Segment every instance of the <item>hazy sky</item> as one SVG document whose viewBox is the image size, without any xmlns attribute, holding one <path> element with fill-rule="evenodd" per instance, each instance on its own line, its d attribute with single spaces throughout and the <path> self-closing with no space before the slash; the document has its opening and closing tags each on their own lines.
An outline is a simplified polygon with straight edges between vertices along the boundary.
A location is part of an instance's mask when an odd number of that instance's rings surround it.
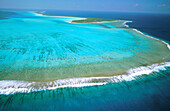
<svg viewBox="0 0 170 111">
<path fill-rule="evenodd" d="M 135 12 L 161 12 L 170 13 L 170 0 L 0 0 L 0 8 L 6 8 L 25 9 L 48 9 L 67 10 L 78 10 L 103 11 L 112 11 Z"/>
</svg>

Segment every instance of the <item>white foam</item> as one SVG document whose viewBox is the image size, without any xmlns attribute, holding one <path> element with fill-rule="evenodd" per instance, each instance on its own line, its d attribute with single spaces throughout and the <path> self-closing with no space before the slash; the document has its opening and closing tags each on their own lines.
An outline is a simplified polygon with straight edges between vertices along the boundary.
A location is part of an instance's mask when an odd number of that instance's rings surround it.
<svg viewBox="0 0 170 111">
<path fill-rule="evenodd" d="M 131 22 L 133 21 L 124 21 L 123 24 L 125 27 L 130 27 L 125 23 Z"/>
<path fill-rule="evenodd" d="M 0 81 L 0 94 L 12 94 L 20 92 L 21 93 L 28 93 L 32 91 L 49 90 L 53 90 L 58 88 L 73 87 L 83 87 L 99 85 L 105 85 L 105 84 L 118 82 L 125 81 L 131 81 L 137 79 L 135 78 L 144 74 L 148 74 L 147 75 L 153 72 L 157 72 L 161 70 L 166 70 L 165 67 L 169 66 L 170 68 L 170 62 L 163 62 L 165 63 L 156 64 L 152 64 L 154 65 L 144 67 L 144 66 L 136 68 L 130 69 L 127 72 L 127 74 L 115 76 L 107 77 L 89 77 L 73 78 L 58 80 L 47 82 L 31 82 L 12 80 L 4 80 Z"/>
<path fill-rule="evenodd" d="M 44 16 L 44 15 L 40 13 L 32 12 L 32 14 L 34 14 L 36 16 Z"/>
<path fill-rule="evenodd" d="M 76 84 L 72 84 L 64 85 L 56 87 L 49 87 L 46 89 L 53 90 L 59 88 L 72 87 L 82 87 L 91 86 L 100 85 L 104 85 L 108 83 L 105 82 L 103 83 L 88 83 Z"/>
</svg>

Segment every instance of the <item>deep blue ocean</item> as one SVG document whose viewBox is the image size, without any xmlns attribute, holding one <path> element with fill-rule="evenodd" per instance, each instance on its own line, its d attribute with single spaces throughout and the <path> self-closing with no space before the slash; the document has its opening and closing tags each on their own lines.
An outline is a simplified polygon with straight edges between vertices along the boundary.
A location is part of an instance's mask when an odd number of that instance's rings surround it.
<svg viewBox="0 0 170 111">
<path fill-rule="evenodd" d="M 166 70 L 155 71 L 149 75 L 145 75 L 137 77 L 136 80 L 130 81 L 124 81 L 116 83 L 111 83 L 106 85 L 87 87 L 79 87 L 61 88 L 53 90 L 49 90 L 41 91 L 26 93 L 19 93 L 6 95 L 0 94 L 0 111 L 71 111 L 69 110 L 76 111 L 169 111 L 170 109 L 170 67 L 165 67 Z M 141 13 L 117 12 L 98 12 L 76 11 L 66 11 L 46 10 L 45 14 L 59 15 L 70 16 L 89 17 L 100 18 L 113 19 L 133 21 L 132 23 L 127 23 L 130 27 L 135 28 L 147 34 L 152 36 L 163 40 L 169 42 L 170 40 L 170 14 Z M 8 14 L 13 15 L 13 13 L 3 13 Z M 43 10 L 37 10 L 40 11 L 45 11 Z"/>
</svg>

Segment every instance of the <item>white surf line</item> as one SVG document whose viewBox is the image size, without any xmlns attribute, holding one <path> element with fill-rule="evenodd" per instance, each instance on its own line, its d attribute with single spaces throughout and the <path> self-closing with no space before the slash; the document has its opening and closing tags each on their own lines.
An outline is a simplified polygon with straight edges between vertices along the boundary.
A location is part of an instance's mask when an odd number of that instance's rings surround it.
<svg viewBox="0 0 170 111">
<path fill-rule="evenodd" d="M 169 43 L 166 42 L 157 38 L 153 37 L 149 35 L 147 35 L 140 31 L 134 28 L 131 29 L 135 31 L 136 31 L 136 32 L 141 34 L 145 36 L 153 39 L 161 42 L 167 45 L 167 46 L 170 51 L 170 47 Z M 125 23 L 132 22 L 134 21 L 126 21 L 122 24 L 126 27 L 130 27 Z"/>
<path fill-rule="evenodd" d="M 115 83 L 125 81 L 129 81 L 136 80 L 136 77 L 143 75 L 148 75 L 153 72 L 158 72 L 161 70 L 166 70 L 165 66 L 166 67 L 170 67 L 170 62 L 163 62 L 165 63 L 153 64 L 149 66 L 143 66 L 135 68 L 129 69 L 127 72 L 127 74 L 114 76 L 108 77 L 90 77 L 72 78 L 64 79 L 47 82 L 29 82 L 25 81 L 9 80 L 1 80 L 0 83 L 0 94 L 4 94 L 9 95 L 7 94 L 22 93 L 27 93 L 37 91 L 49 90 L 53 90 L 58 88 L 75 87 L 84 87 L 100 85 L 104 85 L 110 83 Z"/>
<path fill-rule="evenodd" d="M 54 90 L 58 88 L 62 88 L 71 87 L 84 87 L 91 86 L 104 85 L 108 83 L 105 82 L 103 83 L 85 83 L 73 85 L 72 84 L 66 85 L 55 87 L 49 87 L 46 89 L 50 90 Z"/>
<path fill-rule="evenodd" d="M 124 21 L 123 24 L 125 27 L 129 27 L 130 26 L 125 23 L 128 23 L 133 22 L 131 21 Z"/>
<path fill-rule="evenodd" d="M 85 87 L 92 86 L 103 85 L 107 84 L 106 82 L 100 83 L 82 83 L 76 84 L 74 83 L 73 85 L 73 83 L 61 85 L 59 84 L 60 86 L 49 87 L 49 86 L 45 86 L 38 88 L 33 87 L 31 86 L 37 83 L 35 82 L 31 83 L 23 81 L 7 80 L 9 81 L 4 80 L 2 81 L 0 81 L 1 85 L 0 86 L 0 94 L 5 94 L 5 95 L 17 93 L 28 93 L 37 91 L 50 90 L 54 90 L 58 88 L 74 87 Z M 7 87 L 2 88 L 1 86 L 3 85 L 7 85 Z M 47 85 L 49 83 L 45 84 Z M 81 78 L 76 78 L 79 79 Z"/>
</svg>

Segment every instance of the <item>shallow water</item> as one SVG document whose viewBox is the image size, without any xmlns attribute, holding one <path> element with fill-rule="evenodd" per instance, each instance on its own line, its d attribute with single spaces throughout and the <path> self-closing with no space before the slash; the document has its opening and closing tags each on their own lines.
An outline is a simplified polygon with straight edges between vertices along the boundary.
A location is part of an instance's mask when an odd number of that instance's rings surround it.
<svg viewBox="0 0 170 111">
<path fill-rule="evenodd" d="M 68 86 L 72 87 L 75 86 L 87 86 L 113 83 L 118 81 L 120 82 L 125 79 L 134 80 L 134 74 L 138 75 L 138 73 L 132 71 L 132 75 L 130 75 L 129 70 L 134 69 L 138 67 L 145 66 L 144 68 L 138 68 L 142 70 L 140 74 L 148 74 L 153 71 L 151 70 L 160 66 L 159 70 L 163 69 L 169 65 L 170 55 L 167 45 L 160 41 L 149 37 L 136 31 L 133 29 L 122 25 L 123 22 L 93 23 L 83 24 L 69 23 L 73 20 L 81 19 L 83 18 L 71 17 L 63 17 L 45 16 L 29 11 L 4 11 L 2 15 L 5 13 L 10 13 L 1 17 L 0 24 L 1 29 L 0 34 L 0 82 L 1 94 L 7 94 L 19 92 L 26 92 L 49 89 Z M 101 79 L 94 78 L 94 80 L 88 77 L 105 77 Z M 152 64 L 156 64 L 156 66 L 151 67 Z M 124 74 L 125 76 L 114 76 Z M 145 71 L 150 69 L 149 73 Z M 128 73 L 130 76 L 126 77 Z M 138 71 L 138 69 L 134 71 Z"/>
</svg>

